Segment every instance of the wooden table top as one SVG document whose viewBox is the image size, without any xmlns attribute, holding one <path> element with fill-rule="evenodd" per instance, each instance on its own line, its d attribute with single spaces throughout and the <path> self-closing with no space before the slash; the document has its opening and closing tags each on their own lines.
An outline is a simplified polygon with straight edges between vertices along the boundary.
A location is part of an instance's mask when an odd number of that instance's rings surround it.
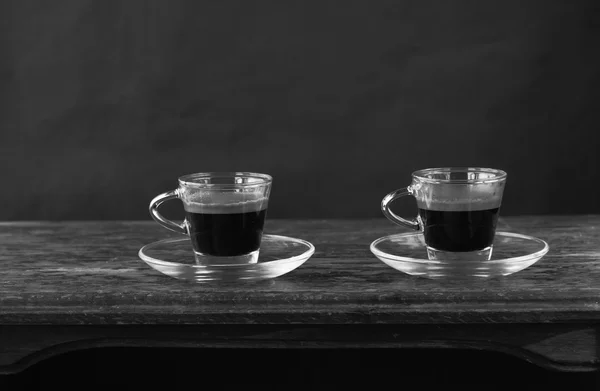
<svg viewBox="0 0 600 391">
<path fill-rule="evenodd" d="M 308 240 L 317 247 L 314 256 L 297 269 L 276 279 L 244 283 L 199 284 L 173 279 L 154 270 L 139 259 L 137 253 L 142 246 L 156 240 L 176 236 L 153 222 L 0 222 L 0 325 L 37 324 L 63 325 L 158 324 L 418 324 L 600 322 L 600 216 L 525 216 L 501 218 L 499 230 L 532 235 L 548 241 L 551 250 L 542 260 L 527 269 L 506 277 L 464 282 L 433 280 L 406 275 L 382 263 L 369 251 L 369 244 L 378 237 L 404 231 L 384 219 L 356 220 L 267 220 L 265 233 L 286 235 Z"/>
</svg>

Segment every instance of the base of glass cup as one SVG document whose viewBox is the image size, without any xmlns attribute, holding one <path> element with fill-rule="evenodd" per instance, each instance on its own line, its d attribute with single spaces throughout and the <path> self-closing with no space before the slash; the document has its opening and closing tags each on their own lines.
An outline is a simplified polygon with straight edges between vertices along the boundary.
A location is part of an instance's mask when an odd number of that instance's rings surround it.
<svg viewBox="0 0 600 391">
<path fill-rule="evenodd" d="M 218 256 L 206 254 L 201 253 L 194 251 L 196 265 L 208 265 L 212 266 L 235 265 L 256 264 L 258 262 L 259 254 L 259 250 L 247 254 L 236 256 Z"/>
<path fill-rule="evenodd" d="M 468 263 L 474 262 L 489 261 L 492 255 L 492 246 L 490 246 L 480 250 L 468 252 L 453 252 L 438 250 L 431 247 L 427 246 L 427 254 L 429 259 L 432 260 L 445 262 Z"/>
</svg>

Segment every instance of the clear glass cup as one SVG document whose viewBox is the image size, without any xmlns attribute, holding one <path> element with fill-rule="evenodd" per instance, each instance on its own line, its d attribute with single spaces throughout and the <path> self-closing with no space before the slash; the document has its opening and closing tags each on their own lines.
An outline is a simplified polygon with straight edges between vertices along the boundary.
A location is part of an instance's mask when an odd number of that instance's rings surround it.
<svg viewBox="0 0 600 391">
<path fill-rule="evenodd" d="M 393 191 L 384 197 L 381 204 L 382 211 L 389 220 L 399 225 L 422 231 L 429 259 L 443 261 L 482 261 L 491 259 L 494 238 L 507 175 L 505 171 L 489 168 L 430 168 L 413 172 L 410 186 Z M 394 214 L 390 209 L 390 202 L 407 195 L 412 195 L 417 200 L 418 214 L 416 218 L 406 219 Z"/>
<path fill-rule="evenodd" d="M 154 220 L 166 228 L 190 237 L 197 264 L 228 265 L 257 263 L 272 183 L 272 177 L 266 174 L 243 172 L 208 172 L 185 175 L 178 179 L 179 185 L 177 189 L 160 194 L 150 202 L 149 211 Z M 158 208 L 164 201 L 178 198 L 182 201 L 186 217 L 181 224 L 166 219 L 158 212 Z"/>
</svg>

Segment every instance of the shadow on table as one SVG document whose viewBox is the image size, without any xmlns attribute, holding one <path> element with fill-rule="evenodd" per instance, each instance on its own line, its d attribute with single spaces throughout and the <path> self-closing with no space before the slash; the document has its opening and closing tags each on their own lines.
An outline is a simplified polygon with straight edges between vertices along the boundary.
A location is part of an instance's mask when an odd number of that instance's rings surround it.
<svg viewBox="0 0 600 391">
<path fill-rule="evenodd" d="M 203 390 L 208 383 L 224 387 L 257 385 L 262 387 L 328 389 L 366 387 L 370 388 L 406 384 L 418 384 L 421 389 L 457 386 L 490 389 L 596 390 L 600 384 L 600 372 L 564 373 L 544 369 L 501 353 L 463 350 L 415 349 L 392 350 L 388 349 L 347 349 L 343 350 L 323 349 L 298 350 L 228 349 L 140 348 L 95 348 L 65 354 L 39 363 L 18 374 L 0 376 L 0 390 L 37 389 L 72 386 L 83 388 L 102 386 L 148 386 L 176 388 L 193 386 Z"/>
</svg>

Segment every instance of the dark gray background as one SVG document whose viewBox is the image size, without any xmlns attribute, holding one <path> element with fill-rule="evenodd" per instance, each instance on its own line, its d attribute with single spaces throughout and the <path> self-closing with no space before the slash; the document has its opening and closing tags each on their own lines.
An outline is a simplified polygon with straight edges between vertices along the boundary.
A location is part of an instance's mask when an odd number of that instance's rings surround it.
<svg viewBox="0 0 600 391">
<path fill-rule="evenodd" d="M 598 164 L 600 80 L 600 12 L 597 1 L 522 0 L 464 1 L 429 0 L 313 1 L 23 1 L 11 0 L 0 2 L 0 176 L 2 185 L 0 220 L 38 219 L 148 219 L 147 204 L 155 194 L 175 187 L 177 176 L 198 171 L 235 170 L 266 172 L 275 176 L 269 217 L 379 217 L 381 198 L 389 191 L 409 184 L 411 171 L 421 168 L 454 165 L 489 166 L 506 170 L 509 174 L 502 214 L 600 213 Z M 414 201 L 397 202 L 395 210 L 408 216 L 415 213 Z M 176 204 L 165 212 L 178 215 Z"/>
</svg>

